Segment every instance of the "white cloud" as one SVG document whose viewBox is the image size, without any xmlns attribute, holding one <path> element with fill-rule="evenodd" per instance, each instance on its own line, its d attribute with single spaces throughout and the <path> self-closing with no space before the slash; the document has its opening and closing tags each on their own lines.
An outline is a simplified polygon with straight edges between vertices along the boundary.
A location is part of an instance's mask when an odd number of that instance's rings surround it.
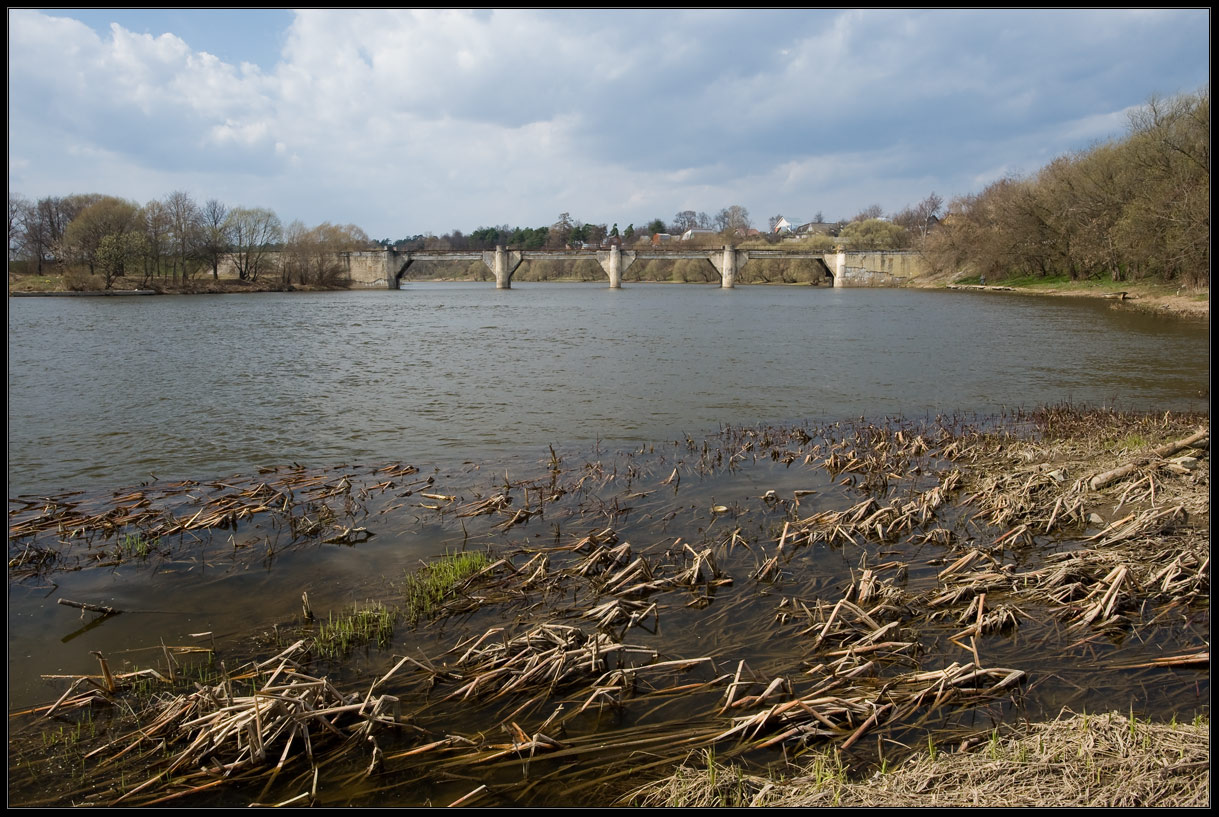
<svg viewBox="0 0 1219 817">
<path fill-rule="evenodd" d="M 30 196 L 99 190 L 143 200 L 182 188 L 235 205 L 273 206 L 284 220 L 355 222 L 382 236 L 502 223 L 543 225 L 565 210 L 584 220 L 629 222 L 740 203 L 761 219 L 765 210 L 846 216 L 875 200 L 894 210 L 935 190 L 946 196 L 970 191 L 999 166 L 1031 170 L 1055 155 L 1122 130 L 1126 110 L 1152 91 L 1192 90 L 1207 77 L 1206 12 L 1135 14 L 1108 12 L 794 11 L 610 11 L 314 10 L 297 12 L 284 36 L 278 63 L 225 61 L 196 47 L 188 30 L 152 35 L 113 26 L 102 36 L 64 14 L 10 10 L 10 187 Z"/>
</svg>

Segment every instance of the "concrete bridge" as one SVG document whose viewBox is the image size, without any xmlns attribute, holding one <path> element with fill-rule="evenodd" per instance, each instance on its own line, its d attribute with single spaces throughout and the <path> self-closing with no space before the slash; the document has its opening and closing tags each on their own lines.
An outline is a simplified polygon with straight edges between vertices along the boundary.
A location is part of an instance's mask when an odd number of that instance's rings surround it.
<svg viewBox="0 0 1219 817">
<path fill-rule="evenodd" d="M 603 251 L 551 250 L 508 251 L 498 246 L 494 251 L 468 252 L 436 251 L 398 251 L 391 249 L 346 253 L 352 287 L 399 289 L 402 276 L 415 261 L 482 261 L 494 275 L 497 289 L 510 289 L 513 274 L 524 261 L 532 259 L 559 260 L 596 260 L 608 276 L 609 288 L 621 288 L 623 274 L 636 260 L 708 260 L 720 274 L 722 288 L 735 288 L 738 270 L 751 259 L 809 259 L 819 261 L 825 268 L 835 287 L 858 286 L 899 286 L 922 271 L 922 264 L 916 253 L 880 252 L 829 253 L 781 249 L 737 249 L 730 246 L 712 250 L 703 249 L 623 250 L 616 246 Z"/>
</svg>

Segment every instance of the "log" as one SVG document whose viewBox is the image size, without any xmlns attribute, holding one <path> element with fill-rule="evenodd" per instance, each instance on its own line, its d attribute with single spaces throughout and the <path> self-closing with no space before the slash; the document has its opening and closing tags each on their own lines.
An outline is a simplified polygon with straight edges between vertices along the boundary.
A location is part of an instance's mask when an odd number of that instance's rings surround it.
<svg viewBox="0 0 1219 817">
<path fill-rule="evenodd" d="M 1141 457 L 1109 471 L 1093 476 L 1089 482 L 1090 490 L 1098 490 L 1130 474 L 1138 467 L 1147 463 L 1152 457 L 1161 458 L 1170 456 L 1180 451 L 1194 446 L 1209 438 L 1209 429 L 1200 429 L 1190 436 L 1176 442 L 1165 445 L 1155 449 L 1147 456 Z"/>
</svg>

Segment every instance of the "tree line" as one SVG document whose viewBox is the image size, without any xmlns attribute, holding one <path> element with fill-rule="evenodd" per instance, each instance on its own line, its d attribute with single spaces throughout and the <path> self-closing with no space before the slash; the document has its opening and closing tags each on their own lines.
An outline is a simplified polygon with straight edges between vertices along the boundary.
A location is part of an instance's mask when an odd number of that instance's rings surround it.
<svg viewBox="0 0 1219 817">
<path fill-rule="evenodd" d="M 818 211 L 801 246 L 822 250 L 918 250 L 936 272 L 993 277 L 1066 275 L 1075 280 L 1105 276 L 1117 281 L 1149 278 L 1198 286 L 1209 284 L 1209 215 L 1210 209 L 1209 90 L 1162 99 L 1154 98 L 1133 113 L 1125 136 L 1057 159 L 1029 177 L 1004 177 L 979 192 L 945 202 L 937 193 L 886 217 L 880 205 L 867 206 L 848 221 L 826 223 Z M 378 244 L 408 250 L 556 249 L 602 245 L 613 238 L 630 247 L 659 235 L 699 231 L 698 244 L 778 242 L 781 214 L 770 217 L 768 231 L 756 233 L 747 208 L 733 204 L 715 213 L 681 209 L 668 222 L 658 217 L 639 227 L 586 223 L 565 212 L 552 224 L 535 227 L 492 226 L 374 242 L 357 226 L 326 223 L 310 228 L 297 220 L 286 226 L 267 208 L 229 207 L 214 198 L 201 203 L 178 190 L 144 205 L 102 194 L 51 196 L 34 202 L 9 194 L 9 257 L 40 273 L 52 262 L 110 287 L 119 276 L 136 277 L 145 286 L 155 281 L 186 282 L 207 269 L 217 278 L 223 260 L 245 281 L 277 276 L 280 283 L 340 285 L 344 270 L 339 253 Z"/>
<path fill-rule="evenodd" d="M 1151 100 L 1132 113 L 1125 136 L 1055 160 L 1030 176 L 1002 178 L 980 192 L 952 200 L 939 229 L 929 234 L 922 248 L 929 263 L 938 270 L 1000 278 L 1024 275 L 1037 277 L 1066 275 L 1073 280 L 1106 277 L 1116 282 L 1150 279 L 1200 286 L 1209 285 L 1210 142 L 1209 87 L 1198 92 Z"/>
<path fill-rule="evenodd" d="M 691 229 L 706 230 L 716 234 L 719 238 L 738 238 L 753 226 L 747 209 L 739 205 L 731 205 L 722 209 L 713 217 L 704 212 L 688 210 L 679 211 L 668 224 L 659 216 L 637 228 L 633 222 L 621 229 L 617 223 L 610 225 L 583 222 L 566 211 L 554 223 L 538 227 L 482 226 L 467 233 L 457 228 L 441 236 L 419 234 L 398 240 L 384 239 L 379 244 L 405 250 L 456 251 L 491 250 L 498 246 L 515 250 L 561 249 L 586 246 L 599 246 L 609 239 L 619 239 L 625 246 L 647 241 L 657 234 L 680 235 Z"/>
<path fill-rule="evenodd" d="M 272 209 L 254 207 L 230 207 L 214 198 L 199 204 L 190 194 L 179 190 L 143 204 L 104 194 L 81 194 L 50 196 L 34 201 L 9 193 L 9 258 L 42 275 L 53 264 L 70 279 L 70 287 L 110 289 L 119 277 L 137 280 L 142 288 L 156 284 L 181 285 L 208 271 L 217 279 L 223 263 L 231 264 L 239 279 L 254 282 L 274 276 L 280 284 L 341 285 L 345 270 L 338 253 L 368 247 L 371 242 L 363 230 L 354 225 L 336 225 L 326 222 L 311 228 L 296 220 L 284 226 Z"/>
</svg>

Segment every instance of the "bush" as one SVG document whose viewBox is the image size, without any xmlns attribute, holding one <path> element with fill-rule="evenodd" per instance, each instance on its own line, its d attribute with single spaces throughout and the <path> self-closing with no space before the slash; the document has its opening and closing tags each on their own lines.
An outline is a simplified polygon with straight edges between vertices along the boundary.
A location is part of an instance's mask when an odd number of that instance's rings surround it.
<svg viewBox="0 0 1219 817">
<path fill-rule="evenodd" d="M 63 274 L 63 286 L 66 291 L 102 291 L 105 287 L 103 276 L 92 274 L 82 268 L 71 268 L 65 270 Z"/>
</svg>

